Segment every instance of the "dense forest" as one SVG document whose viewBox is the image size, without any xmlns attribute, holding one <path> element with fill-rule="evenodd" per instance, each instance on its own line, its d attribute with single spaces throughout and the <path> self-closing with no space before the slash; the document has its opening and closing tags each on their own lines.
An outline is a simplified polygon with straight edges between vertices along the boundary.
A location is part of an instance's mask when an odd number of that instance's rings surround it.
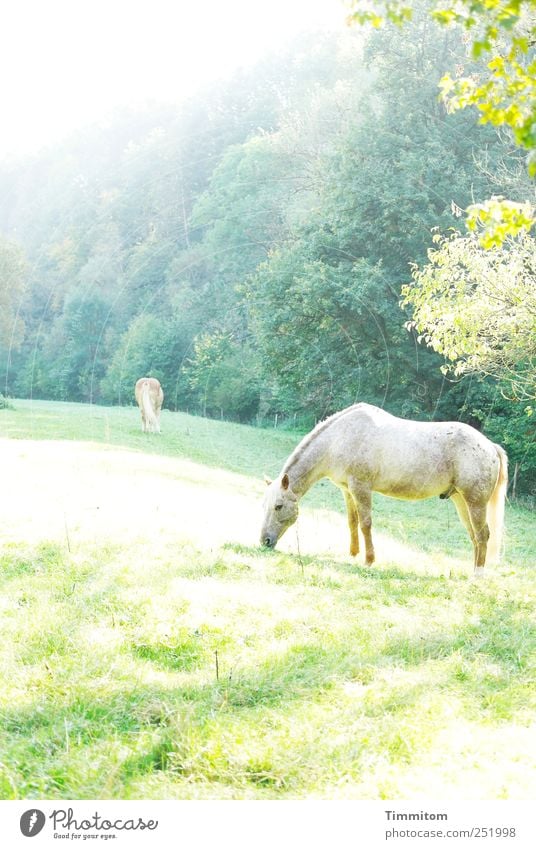
<svg viewBox="0 0 536 849">
<path fill-rule="evenodd" d="M 472 109 L 449 115 L 438 98 L 438 81 L 445 71 L 467 61 L 460 34 L 418 15 L 403 35 L 391 26 L 365 39 L 360 31 L 303 37 L 289 49 L 177 106 L 147 108 L 143 113 L 116 114 L 107 126 L 93 127 L 34 157 L 0 164 L 0 376 L 3 395 L 112 404 L 131 404 L 135 379 L 145 374 L 160 378 L 169 408 L 246 422 L 287 421 L 300 428 L 358 399 L 377 404 L 400 416 L 431 419 L 460 419 L 481 428 L 508 450 L 518 493 L 531 492 L 536 482 L 534 426 L 526 400 L 491 374 L 445 375 L 442 356 L 428 348 L 411 323 L 411 308 L 403 305 L 402 290 L 412 280 L 412 269 L 426 265 L 435 234 L 465 229 L 460 214 L 470 203 L 501 194 L 521 200 L 534 195 L 522 155 L 506 134 L 481 124 Z"/>
</svg>

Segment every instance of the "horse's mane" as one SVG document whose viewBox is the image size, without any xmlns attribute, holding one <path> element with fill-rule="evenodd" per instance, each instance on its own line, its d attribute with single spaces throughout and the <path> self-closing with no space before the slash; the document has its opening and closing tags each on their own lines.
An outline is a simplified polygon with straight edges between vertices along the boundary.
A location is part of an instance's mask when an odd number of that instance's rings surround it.
<svg viewBox="0 0 536 849">
<path fill-rule="evenodd" d="M 333 414 L 327 418 L 319 422 L 301 441 L 296 447 L 287 460 L 283 469 L 282 474 L 287 473 L 292 466 L 300 459 L 305 450 L 318 435 L 327 429 L 336 421 L 359 408 L 365 408 L 371 405 L 359 402 Z"/>
</svg>

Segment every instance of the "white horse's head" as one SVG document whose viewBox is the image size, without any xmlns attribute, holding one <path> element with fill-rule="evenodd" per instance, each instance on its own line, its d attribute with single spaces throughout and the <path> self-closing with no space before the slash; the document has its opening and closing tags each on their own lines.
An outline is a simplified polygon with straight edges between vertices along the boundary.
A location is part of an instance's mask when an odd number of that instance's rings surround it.
<svg viewBox="0 0 536 849">
<path fill-rule="evenodd" d="M 282 535 L 296 520 L 298 516 L 298 496 L 291 490 L 288 475 L 284 474 L 280 480 L 272 481 L 265 479 L 268 486 L 263 503 L 264 515 L 260 541 L 263 546 L 274 548 Z"/>
</svg>

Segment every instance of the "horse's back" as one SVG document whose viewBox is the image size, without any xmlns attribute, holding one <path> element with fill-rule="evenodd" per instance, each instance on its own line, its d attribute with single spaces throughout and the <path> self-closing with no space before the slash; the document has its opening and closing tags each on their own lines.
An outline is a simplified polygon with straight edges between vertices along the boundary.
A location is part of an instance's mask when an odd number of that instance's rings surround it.
<svg viewBox="0 0 536 849">
<path fill-rule="evenodd" d="M 163 391 L 160 383 L 157 378 L 149 377 L 144 377 L 137 380 L 135 387 L 135 396 L 138 403 L 140 402 L 144 388 L 146 387 L 152 402 L 156 405 L 159 403 L 161 404 L 163 400 Z"/>
<path fill-rule="evenodd" d="M 474 491 L 476 487 L 487 491 L 495 485 L 499 468 L 499 458 L 494 444 L 474 428 L 459 422 L 423 422 L 400 418 L 376 407 L 364 403 L 352 406 L 335 421 L 332 427 L 332 458 L 334 475 L 342 479 L 349 474 L 368 483 L 375 491 L 401 498 L 416 499 L 442 494 L 453 487 L 462 491 Z"/>
</svg>

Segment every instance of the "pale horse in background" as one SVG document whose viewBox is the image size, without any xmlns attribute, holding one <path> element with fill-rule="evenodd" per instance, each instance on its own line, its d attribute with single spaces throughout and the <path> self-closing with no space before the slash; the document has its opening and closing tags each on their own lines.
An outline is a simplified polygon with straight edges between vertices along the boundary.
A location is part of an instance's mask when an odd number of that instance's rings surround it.
<svg viewBox="0 0 536 849">
<path fill-rule="evenodd" d="M 160 416 L 164 395 L 160 382 L 155 378 L 147 377 L 149 378 L 140 378 L 137 382 L 135 388 L 135 397 L 141 413 L 142 425 L 142 431 L 147 432 L 160 433 Z"/>
<path fill-rule="evenodd" d="M 375 557 L 371 529 L 372 491 L 400 499 L 417 500 L 436 496 L 452 499 L 473 544 L 475 574 L 481 574 L 487 558 L 498 563 L 501 550 L 507 480 L 507 456 L 502 447 L 493 443 L 474 428 L 459 422 L 422 422 L 398 418 L 381 409 L 365 403 L 358 403 L 335 414 L 319 424 L 302 440 L 287 460 L 277 480 L 269 481 L 264 503 L 264 517 L 260 540 L 262 545 L 273 548 L 282 535 L 298 518 L 298 500 L 321 478 L 327 477 L 341 489 L 345 497 L 350 531 L 350 555 L 355 556 L 359 551 L 358 527 L 364 536 L 366 564 L 373 564 Z"/>
</svg>

